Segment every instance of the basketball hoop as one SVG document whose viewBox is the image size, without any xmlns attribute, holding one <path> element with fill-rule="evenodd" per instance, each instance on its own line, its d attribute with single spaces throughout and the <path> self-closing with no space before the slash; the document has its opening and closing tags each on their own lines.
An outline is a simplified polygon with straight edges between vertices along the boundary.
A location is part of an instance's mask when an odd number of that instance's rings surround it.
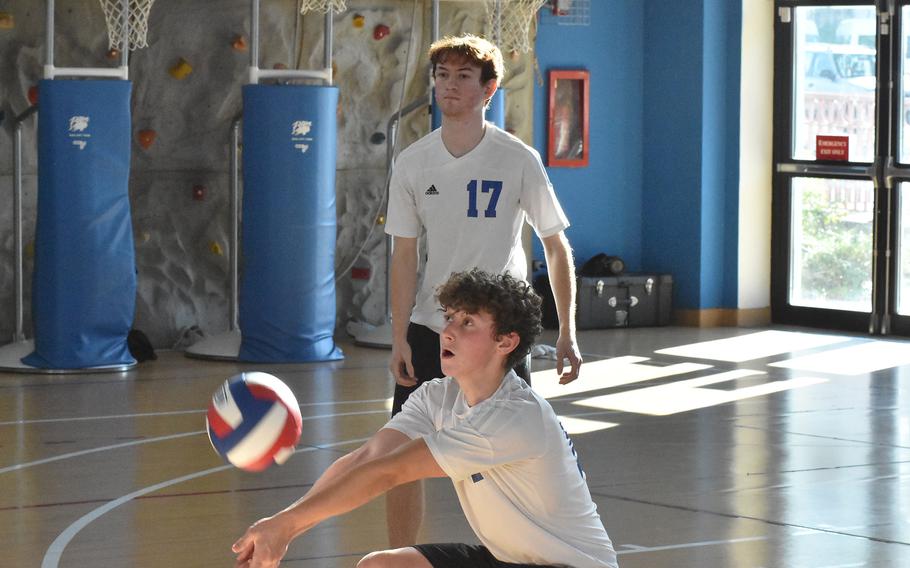
<svg viewBox="0 0 910 568">
<path fill-rule="evenodd" d="M 538 11 L 546 4 L 548 0 L 500 0 L 499 27 L 499 42 L 498 46 L 503 53 L 519 52 L 524 53 L 530 52 L 533 46 L 529 37 L 532 23 Z M 495 37 L 497 16 L 496 11 L 496 0 L 485 0 L 487 15 L 487 24 L 489 31 L 488 37 Z"/>
<path fill-rule="evenodd" d="M 129 0 L 129 50 L 147 47 L 148 18 L 154 0 Z M 108 30 L 109 42 L 109 48 L 116 49 L 121 49 L 123 44 L 123 30 L 124 24 L 122 0 L 99 0 L 104 11 Z"/>
<path fill-rule="evenodd" d="M 300 14 L 305 14 L 309 12 L 318 12 L 325 15 L 330 10 L 334 13 L 339 13 L 346 10 L 346 0 L 301 0 Z"/>
</svg>

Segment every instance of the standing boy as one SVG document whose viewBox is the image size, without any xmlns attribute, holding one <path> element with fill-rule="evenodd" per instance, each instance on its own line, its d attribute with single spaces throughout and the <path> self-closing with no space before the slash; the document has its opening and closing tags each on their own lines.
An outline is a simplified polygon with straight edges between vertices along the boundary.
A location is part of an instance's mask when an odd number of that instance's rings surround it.
<svg viewBox="0 0 910 568">
<path fill-rule="evenodd" d="M 444 322 L 433 292 L 450 274 L 476 267 L 495 273 L 508 273 L 519 279 L 526 279 L 527 265 L 520 234 L 527 219 L 543 243 L 560 325 L 556 346 L 557 370 L 564 384 L 576 379 L 582 362 L 574 329 L 575 289 L 574 261 L 564 231 L 569 225 L 546 174 L 538 153 L 520 140 L 484 120 L 484 113 L 503 76 L 503 60 L 499 49 L 487 40 L 471 35 L 445 38 L 432 44 L 429 51 L 435 82 L 435 98 L 442 116 L 441 127 L 409 146 L 396 160 L 391 183 L 386 232 L 394 237 L 391 271 L 391 311 L 393 340 L 390 370 L 396 382 L 392 416 L 421 383 L 443 376 L 437 351 Z M 390 543 L 394 548 L 414 544 L 423 518 L 423 490 L 417 482 L 390 491 L 387 504 Z M 426 262 L 422 281 L 418 289 L 418 237 L 426 230 Z M 516 367 L 516 373 L 530 383 L 530 370 L 523 359 Z M 563 369 L 563 359 L 569 359 L 570 368 Z"/>
<path fill-rule="evenodd" d="M 341 458 L 328 468 L 305 496 L 286 509 L 253 525 L 233 546 L 239 568 L 274 568 L 285 554 L 291 540 L 326 519 L 357 508 L 396 485 L 430 477 L 451 477 L 468 521 L 482 544 L 426 544 L 370 553 L 358 563 L 358 568 L 507 568 L 535 567 L 616 568 L 616 555 L 593 502 L 571 442 L 548 402 L 539 396 L 510 368 L 527 353 L 540 329 L 540 299 L 526 283 L 506 274 L 490 274 L 477 269 L 452 276 L 440 289 L 438 297 L 445 309 L 446 325 L 441 334 L 440 357 L 446 377 L 427 382 L 410 397 L 401 412 L 359 449 Z"/>
</svg>

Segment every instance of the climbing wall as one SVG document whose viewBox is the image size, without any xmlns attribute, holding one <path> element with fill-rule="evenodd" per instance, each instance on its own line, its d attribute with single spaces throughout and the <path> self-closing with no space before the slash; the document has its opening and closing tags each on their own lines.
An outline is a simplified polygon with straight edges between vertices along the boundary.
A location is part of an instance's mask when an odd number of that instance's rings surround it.
<svg viewBox="0 0 910 568">
<path fill-rule="evenodd" d="M 159 349 L 184 345 L 199 333 L 218 334 L 229 327 L 229 153 L 232 122 L 241 112 L 241 93 L 249 60 L 249 0 L 156 0 L 149 22 L 148 47 L 131 55 L 133 134 L 130 188 L 138 277 L 138 293 L 135 323 Z M 426 95 L 428 80 L 426 52 L 431 36 L 429 0 L 417 0 L 417 17 L 413 19 L 414 0 L 347 0 L 348 11 L 335 15 L 333 64 L 340 93 L 336 181 L 338 234 L 336 247 L 337 327 L 341 334 L 349 320 L 378 324 L 385 318 L 385 240 L 382 224 L 386 177 L 387 125 L 402 100 L 407 103 Z M 13 326 L 12 142 L 14 117 L 29 108 L 28 91 L 39 81 L 44 57 L 44 3 L 31 0 L 7 0 L 0 5 L 0 110 L 5 115 L 0 127 L 0 297 L 0 345 L 12 338 Z M 297 16 L 297 0 L 261 0 L 260 67 L 315 68 L 323 66 L 323 15 Z M 103 14 L 97 0 L 57 0 L 56 64 L 60 66 L 116 66 L 109 53 Z M 532 81 L 536 80 L 532 55 L 506 56 L 506 86 L 509 90 L 506 127 L 528 142 L 531 137 Z M 26 244 L 26 322 L 29 318 L 36 193 L 35 117 L 24 122 L 24 240 Z M 483 3 L 442 1 L 440 35 L 484 31 Z M 428 131 L 428 116 L 419 110 L 402 120 L 398 147 L 402 149 Z"/>
</svg>

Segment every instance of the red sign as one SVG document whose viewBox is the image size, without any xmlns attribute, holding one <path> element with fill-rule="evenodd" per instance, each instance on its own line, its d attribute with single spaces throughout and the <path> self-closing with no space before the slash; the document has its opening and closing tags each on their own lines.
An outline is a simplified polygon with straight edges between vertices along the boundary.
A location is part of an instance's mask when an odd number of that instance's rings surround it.
<svg viewBox="0 0 910 568">
<path fill-rule="evenodd" d="M 816 135 L 816 160 L 835 161 L 849 161 L 849 136 Z"/>
</svg>

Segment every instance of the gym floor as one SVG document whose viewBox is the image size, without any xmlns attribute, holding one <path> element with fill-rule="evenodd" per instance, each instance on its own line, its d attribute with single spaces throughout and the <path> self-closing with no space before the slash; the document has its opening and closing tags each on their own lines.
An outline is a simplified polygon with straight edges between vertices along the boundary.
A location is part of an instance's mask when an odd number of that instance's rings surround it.
<svg viewBox="0 0 910 568">
<path fill-rule="evenodd" d="M 534 387 L 550 399 L 572 436 L 601 516 L 617 550 L 622 568 L 910 567 L 910 342 L 795 328 L 664 328 L 582 331 L 579 338 L 586 360 L 580 379 L 567 387 L 556 384 L 552 360 L 534 359 Z M 67 375 L 0 374 L 0 539 L 5 567 L 231 567 L 230 543 L 252 522 L 285 506 L 306 491 L 325 467 L 385 424 L 392 389 L 385 368 L 389 352 L 341 343 L 347 358 L 342 362 L 289 365 L 255 365 L 196 360 L 168 351 L 126 373 Z M 204 410 L 214 389 L 233 373 L 254 369 L 273 373 L 290 385 L 301 404 L 305 424 L 298 452 L 283 466 L 252 475 L 224 465 L 205 436 Z M 317 568 L 351 567 L 366 552 L 387 547 L 383 498 L 317 527 L 294 542 L 282 566 Z M 461 512 L 448 479 L 430 481 L 422 541 L 476 541 Z M 556 341 L 549 331 L 542 342 Z"/>
</svg>

